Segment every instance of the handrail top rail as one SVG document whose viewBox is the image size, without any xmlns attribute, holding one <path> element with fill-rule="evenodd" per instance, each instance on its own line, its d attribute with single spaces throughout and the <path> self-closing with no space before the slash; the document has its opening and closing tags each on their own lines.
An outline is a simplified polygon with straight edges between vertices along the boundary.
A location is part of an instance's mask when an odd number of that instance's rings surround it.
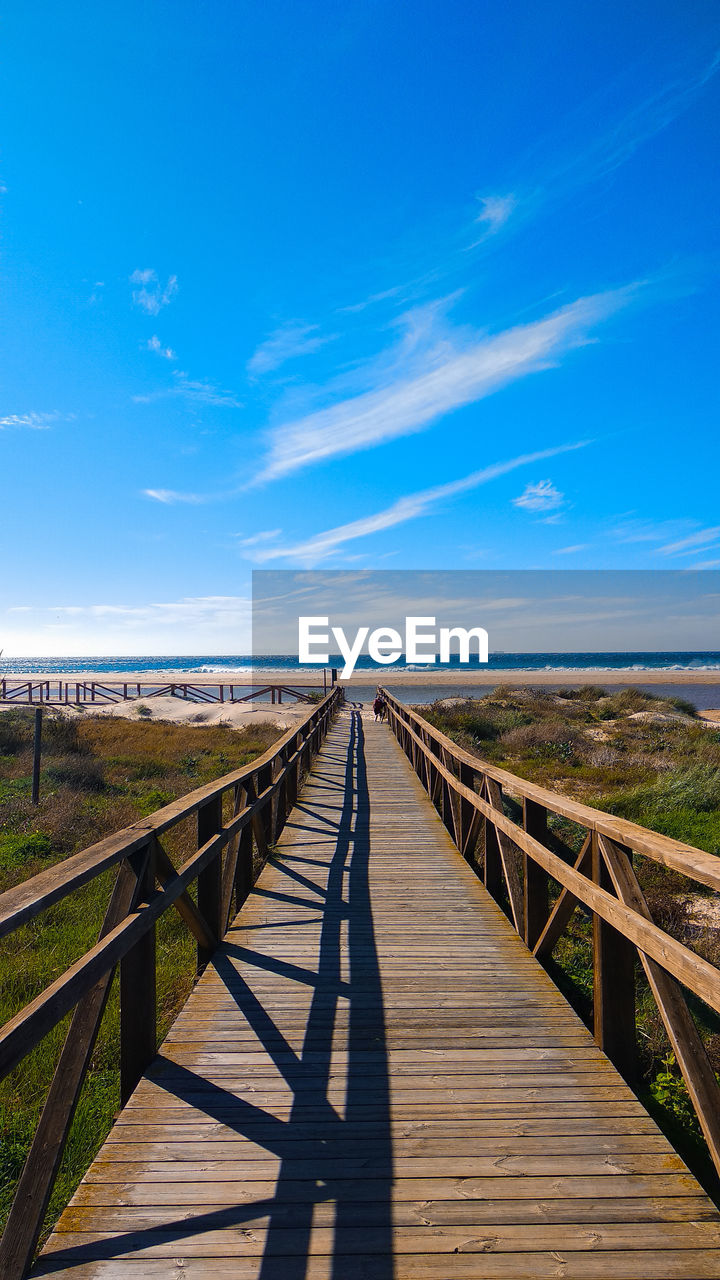
<svg viewBox="0 0 720 1280">
<path fill-rule="evenodd" d="M 417 722 L 443 747 L 450 751 L 458 761 L 504 785 L 508 791 L 531 801 L 590 830 L 607 837 L 720 892 L 720 858 L 696 847 L 657 832 L 626 819 L 612 815 L 531 782 L 469 753 L 423 717 L 382 688 L 383 695 L 404 716 Z"/>
<path fill-rule="evenodd" d="M 82 886 L 110 867 L 144 846 L 148 841 L 196 812 L 203 804 L 254 775 L 273 762 L 292 741 L 305 732 L 339 694 L 340 686 L 336 685 L 298 724 L 292 727 L 262 755 L 252 762 L 192 791 L 161 808 L 12 887 L 0 895 L 0 938 L 31 918 L 41 910 Z"/>
</svg>

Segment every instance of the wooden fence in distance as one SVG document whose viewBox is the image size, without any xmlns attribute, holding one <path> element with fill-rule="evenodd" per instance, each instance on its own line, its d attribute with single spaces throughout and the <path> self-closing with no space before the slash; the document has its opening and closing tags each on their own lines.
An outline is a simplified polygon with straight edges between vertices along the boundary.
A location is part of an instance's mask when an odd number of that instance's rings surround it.
<svg viewBox="0 0 720 1280">
<path fill-rule="evenodd" d="M 720 858 L 539 787 L 470 754 L 385 690 L 390 725 L 462 854 L 483 878 L 486 888 L 503 906 L 529 949 L 540 960 L 548 958 L 580 903 L 593 913 L 594 1039 L 630 1082 L 635 1074 L 635 959 L 639 956 L 718 1173 L 720 1169 L 720 1088 L 682 990 L 683 986 L 720 1014 L 720 971 L 654 923 L 633 867 L 633 855 L 649 858 L 717 892 L 720 888 Z M 554 814 L 571 821 L 586 833 L 578 854 L 548 829 L 548 817 Z M 554 881 L 559 894 L 551 904 L 550 883 Z"/>
<path fill-rule="evenodd" d="M 196 939 L 198 969 L 205 965 L 252 886 L 255 873 L 277 839 L 296 800 L 299 787 L 343 699 L 343 690 L 336 685 L 320 704 L 256 761 L 196 790 L 156 812 L 11 889 L 0 897 L 0 937 L 6 936 L 114 865 L 119 868 L 97 943 L 0 1030 L 0 1078 L 4 1078 L 71 1010 L 75 1011 L 20 1180 L 0 1246 L 0 1278 L 21 1280 L 31 1262 L 117 966 L 120 970 L 121 1093 L 123 1105 L 156 1053 L 155 927 L 162 914 L 174 906 Z M 195 851 L 177 868 L 162 845 L 161 836 L 187 819 L 196 819 Z M 197 881 L 197 902 L 187 892 Z"/>
<path fill-rule="evenodd" d="M 116 703 L 125 700 L 150 699 L 160 697 L 175 697 L 186 701 L 205 703 L 236 703 L 269 698 L 271 704 L 282 703 L 283 698 L 310 703 L 320 694 L 326 695 L 330 682 L 325 675 L 323 684 L 302 684 L 293 687 L 276 683 L 264 684 L 235 681 L 231 683 L 206 681 L 160 683 L 156 681 L 112 681 L 53 679 L 23 680 L 0 678 L 0 703 L 16 706 L 39 705 L 57 706 Z"/>
</svg>

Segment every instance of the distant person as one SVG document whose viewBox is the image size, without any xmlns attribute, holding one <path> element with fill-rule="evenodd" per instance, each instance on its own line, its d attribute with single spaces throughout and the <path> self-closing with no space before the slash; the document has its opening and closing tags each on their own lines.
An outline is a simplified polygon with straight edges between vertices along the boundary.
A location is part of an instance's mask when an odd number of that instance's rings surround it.
<svg viewBox="0 0 720 1280">
<path fill-rule="evenodd" d="M 378 692 L 373 704 L 373 709 L 375 721 L 383 722 L 387 711 L 387 704 L 385 699 L 382 694 Z"/>
</svg>

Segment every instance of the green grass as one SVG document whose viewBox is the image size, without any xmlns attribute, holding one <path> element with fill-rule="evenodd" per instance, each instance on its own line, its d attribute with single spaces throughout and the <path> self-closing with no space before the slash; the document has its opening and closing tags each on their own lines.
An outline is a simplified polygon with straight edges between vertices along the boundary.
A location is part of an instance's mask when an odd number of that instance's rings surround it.
<svg viewBox="0 0 720 1280">
<path fill-rule="evenodd" d="M 19 710 L 0 713 L 0 890 L 7 889 L 197 787 L 255 759 L 282 733 L 270 723 L 239 731 L 213 726 L 179 726 L 146 720 L 138 723 L 98 717 L 66 722 L 45 713 L 40 805 L 30 804 L 33 714 Z M 0 942 L 0 1025 L 5 1022 L 57 978 L 96 941 L 116 872 L 110 871 L 97 878 Z M 112 990 L 45 1223 L 47 1234 L 108 1132 L 119 1105 L 119 1001 L 116 981 Z M 0 1085 L 0 1220 L 5 1219 L 67 1028 L 67 1018 Z M 195 942 L 175 911 L 168 911 L 159 922 L 157 932 L 158 1026 L 162 1039 L 191 989 L 195 964 Z M 166 834 L 162 842 L 176 862 L 193 848 L 194 828 L 190 820 Z"/>
</svg>

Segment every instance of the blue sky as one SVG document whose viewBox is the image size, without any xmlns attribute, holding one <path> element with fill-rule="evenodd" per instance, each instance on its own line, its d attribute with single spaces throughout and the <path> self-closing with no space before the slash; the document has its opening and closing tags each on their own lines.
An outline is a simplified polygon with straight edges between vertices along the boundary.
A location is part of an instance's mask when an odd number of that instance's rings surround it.
<svg viewBox="0 0 720 1280">
<path fill-rule="evenodd" d="M 30 3 L 0 9 L 3 48 L 0 429 L 3 470 L 0 647 L 13 654 L 237 652 L 247 648 L 251 568 L 693 568 L 720 566 L 717 352 L 720 18 L 709 3 L 614 3 L 328 2 Z"/>
</svg>

